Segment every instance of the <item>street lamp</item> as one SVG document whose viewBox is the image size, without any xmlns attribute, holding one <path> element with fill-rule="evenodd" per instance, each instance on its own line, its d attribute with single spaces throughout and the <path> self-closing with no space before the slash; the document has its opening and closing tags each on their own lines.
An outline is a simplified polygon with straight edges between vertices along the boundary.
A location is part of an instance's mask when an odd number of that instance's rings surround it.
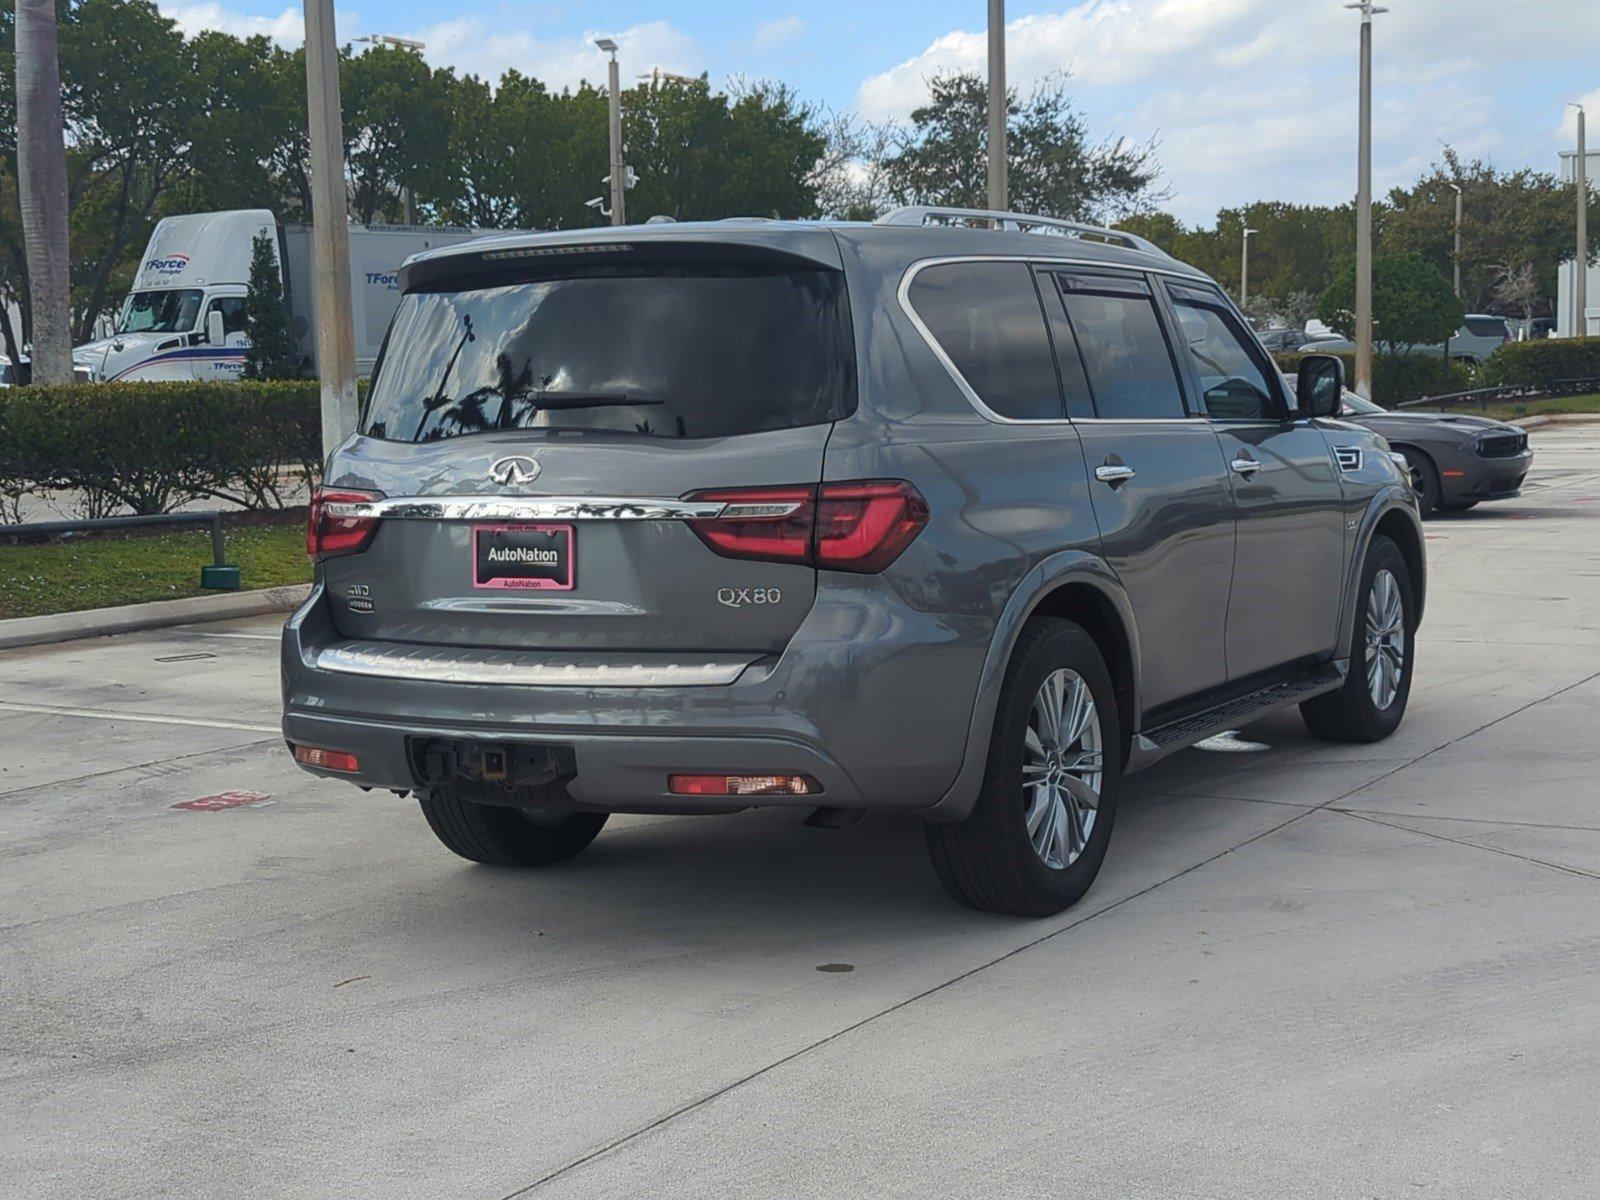
<svg viewBox="0 0 1600 1200">
<path fill-rule="evenodd" d="M 353 38 L 353 42 L 407 51 L 421 55 L 427 46 L 422 41 L 389 35 L 373 34 Z M 408 186 L 402 185 L 400 192 L 403 222 L 408 226 L 414 223 L 412 195 L 411 190 Z"/>
<path fill-rule="evenodd" d="M 1586 133 L 1586 111 L 1581 103 L 1572 102 L 1568 104 L 1577 110 L 1577 137 L 1575 167 L 1577 202 L 1576 251 L 1574 281 L 1574 305 L 1575 309 L 1574 336 L 1581 337 L 1587 336 L 1587 279 L 1589 266 L 1587 224 L 1588 195 Z"/>
<path fill-rule="evenodd" d="M 1459 183 L 1450 183 L 1455 195 L 1454 239 L 1453 262 L 1454 290 L 1458 299 L 1462 297 L 1461 243 L 1463 213 L 1463 189 Z"/>
<path fill-rule="evenodd" d="M 1360 78 L 1356 252 L 1355 341 L 1355 392 L 1370 400 L 1372 396 L 1372 168 L 1372 17 L 1387 12 L 1386 8 L 1375 6 L 1371 0 L 1359 0 L 1343 6 L 1361 13 L 1359 71 Z"/>
<path fill-rule="evenodd" d="M 621 123 L 619 63 L 617 57 L 618 45 L 611 38 L 598 38 L 594 44 L 603 52 L 609 54 L 608 72 L 609 92 L 609 147 L 610 169 L 609 179 L 611 203 L 610 216 L 613 226 L 625 225 L 625 182 L 622 160 L 623 153 Z"/>
<path fill-rule="evenodd" d="M 1255 229 L 1247 227 L 1243 229 L 1241 271 L 1240 306 L 1241 311 L 1246 309 L 1248 300 L 1249 256 L 1250 238 L 1259 231 Z"/>
<path fill-rule="evenodd" d="M 988 0 L 988 74 L 987 203 L 990 210 L 1005 212 L 1008 208 L 1007 111 L 1005 73 L 1005 33 L 1004 0 Z"/>
</svg>

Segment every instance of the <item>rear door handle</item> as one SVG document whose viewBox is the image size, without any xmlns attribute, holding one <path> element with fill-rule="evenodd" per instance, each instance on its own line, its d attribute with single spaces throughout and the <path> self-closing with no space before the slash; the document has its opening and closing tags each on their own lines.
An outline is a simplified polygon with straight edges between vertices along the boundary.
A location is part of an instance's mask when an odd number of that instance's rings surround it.
<svg viewBox="0 0 1600 1200">
<path fill-rule="evenodd" d="M 1134 469 L 1125 465 L 1107 463 L 1096 468 L 1094 472 L 1096 479 L 1114 487 L 1135 477 L 1136 473 Z"/>
<path fill-rule="evenodd" d="M 1237 474 L 1248 477 L 1260 469 L 1261 463 L 1249 457 L 1242 455 L 1232 460 L 1230 464 L 1232 470 Z"/>
</svg>

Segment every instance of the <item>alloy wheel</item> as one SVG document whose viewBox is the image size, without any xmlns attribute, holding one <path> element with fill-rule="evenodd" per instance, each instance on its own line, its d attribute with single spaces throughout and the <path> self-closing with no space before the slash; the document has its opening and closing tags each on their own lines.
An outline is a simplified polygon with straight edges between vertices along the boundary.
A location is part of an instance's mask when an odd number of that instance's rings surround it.
<svg viewBox="0 0 1600 1200">
<path fill-rule="evenodd" d="M 1369 695 L 1378 711 L 1385 711 L 1394 703 L 1403 681 L 1405 666 L 1405 646 L 1404 609 L 1399 585 L 1393 573 L 1384 568 L 1375 574 L 1368 596 L 1366 616 L 1366 670 Z"/>
<path fill-rule="evenodd" d="M 1095 823 L 1102 780 L 1103 753 L 1100 719 L 1087 681 L 1071 669 L 1053 670 L 1042 682 L 1034 698 L 1024 739 L 1022 777 L 1026 829 L 1036 854 L 1047 867 L 1058 870 L 1071 866 L 1086 848 Z"/>
</svg>

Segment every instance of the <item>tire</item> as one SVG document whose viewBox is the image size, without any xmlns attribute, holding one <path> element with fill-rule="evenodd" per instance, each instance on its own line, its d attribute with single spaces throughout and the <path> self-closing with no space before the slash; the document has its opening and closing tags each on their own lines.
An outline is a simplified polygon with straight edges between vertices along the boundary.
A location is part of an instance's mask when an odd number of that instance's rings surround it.
<svg viewBox="0 0 1600 1200">
<path fill-rule="evenodd" d="M 527 867 L 548 865 L 569 859 L 584 850 L 602 830 L 609 813 L 569 813 L 550 819 L 537 818 L 512 807 L 478 802 L 465 795 L 472 785 L 435 787 L 419 798 L 421 809 L 435 835 L 450 850 L 465 859 L 485 865 Z"/>
<path fill-rule="evenodd" d="M 1426 517 L 1432 514 L 1440 504 L 1440 481 L 1436 466 L 1426 454 L 1409 446 L 1402 446 L 1399 451 L 1406 460 L 1411 479 L 1413 490 L 1417 496 L 1421 516 Z"/>
<path fill-rule="evenodd" d="M 1099 872 L 1112 831 L 1121 776 L 1122 744 L 1113 684 L 1099 649 L 1086 631 L 1074 623 L 1054 618 L 1036 618 L 1023 628 L 1002 684 L 980 795 L 970 815 L 960 823 L 925 825 L 927 845 L 938 879 L 952 898 L 975 909 L 1040 918 L 1058 913 L 1082 898 Z M 1039 733 L 1029 725 L 1052 726 L 1035 703 L 1047 679 L 1061 682 L 1059 706 L 1071 714 L 1081 684 L 1093 704 L 1080 738 L 1055 738 L 1055 747 L 1042 747 Z M 1092 810 L 1080 806 L 1060 780 L 1069 775 L 1096 801 Z M 1029 775 L 1041 783 L 1024 788 L 1024 755 L 1030 760 Z M 1075 723 L 1066 718 L 1052 724 L 1058 731 Z M 1045 843 L 1044 851 L 1035 848 L 1035 835 Z M 1030 833 L 1029 816 L 1036 817 L 1034 833 Z"/>
<path fill-rule="evenodd" d="M 1369 547 L 1363 568 L 1359 594 L 1361 607 L 1355 619 L 1352 640 L 1348 648 L 1351 668 L 1341 688 L 1315 698 L 1300 705 L 1303 718 L 1312 734 L 1327 741 L 1368 744 L 1389 737 L 1402 722 L 1409 695 L 1415 664 L 1415 608 L 1412 585 L 1403 555 L 1391 539 L 1378 535 Z M 1387 704 L 1380 704 L 1370 670 L 1368 632 L 1376 604 L 1381 606 L 1375 584 L 1382 573 L 1387 572 L 1398 592 L 1401 628 L 1384 636 L 1384 645 L 1401 649 L 1397 683 Z M 1376 657 L 1394 659 L 1386 650 L 1379 649 Z"/>
</svg>

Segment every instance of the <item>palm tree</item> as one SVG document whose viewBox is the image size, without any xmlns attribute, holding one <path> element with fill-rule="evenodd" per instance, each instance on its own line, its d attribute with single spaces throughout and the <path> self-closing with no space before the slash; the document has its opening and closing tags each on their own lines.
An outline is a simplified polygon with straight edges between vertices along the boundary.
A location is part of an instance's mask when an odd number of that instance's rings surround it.
<svg viewBox="0 0 1600 1200">
<path fill-rule="evenodd" d="M 68 201 L 55 0 L 16 0 L 15 29 L 19 193 L 31 298 L 32 332 L 31 372 L 34 383 L 69 383 L 73 378 L 69 332 Z"/>
</svg>

